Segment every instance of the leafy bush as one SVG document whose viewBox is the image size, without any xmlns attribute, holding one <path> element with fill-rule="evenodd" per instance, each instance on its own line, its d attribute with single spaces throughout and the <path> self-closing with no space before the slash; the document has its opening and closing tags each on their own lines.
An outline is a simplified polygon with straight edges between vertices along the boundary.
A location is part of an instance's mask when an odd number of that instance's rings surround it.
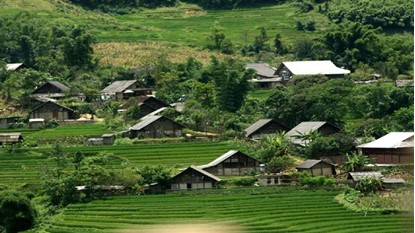
<svg viewBox="0 0 415 233">
<path fill-rule="evenodd" d="M 266 170 L 269 172 L 281 172 L 288 168 L 289 167 L 294 165 L 294 160 L 290 157 L 285 155 L 280 157 L 275 157 L 270 160 L 266 165 Z"/>
<path fill-rule="evenodd" d="M 55 128 L 59 126 L 59 124 L 57 120 L 55 119 L 51 119 L 47 122 L 46 126 L 47 124 L 47 127 L 51 128 Z"/>
<path fill-rule="evenodd" d="M 309 188 L 329 187 L 333 187 L 336 183 L 334 178 L 328 178 L 324 176 L 313 176 L 308 172 L 302 171 L 304 172 L 299 172 L 293 173 L 293 178 L 297 178 L 299 183 L 303 186 Z"/>
<path fill-rule="evenodd" d="M 232 179 L 232 182 L 231 183 L 236 186 L 253 186 L 257 181 L 258 180 L 254 177 L 244 177 L 240 178 Z"/>
<path fill-rule="evenodd" d="M 382 185 L 381 181 L 380 180 L 369 177 L 364 177 L 356 183 L 355 189 L 359 191 L 365 195 L 372 194 L 370 193 L 375 193 L 381 189 Z"/>
<path fill-rule="evenodd" d="M 114 145 L 132 145 L 133 143 L 133 141 L 131 139 L 127 138 L 118 138 L 114 141 Z"/>
</svg>

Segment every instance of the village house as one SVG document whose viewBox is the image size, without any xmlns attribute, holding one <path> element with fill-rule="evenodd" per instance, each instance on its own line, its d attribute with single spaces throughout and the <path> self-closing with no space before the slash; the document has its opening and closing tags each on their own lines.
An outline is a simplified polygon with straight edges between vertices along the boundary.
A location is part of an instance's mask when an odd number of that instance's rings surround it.
<svg viewBox="0 0 415 233">
<path fill-rule="evenodd" d="M 221 179 L 212 174 L 209 173 L 199 168 L 194 166 L 190 166 L 173 177 L 171 181 L 171 190 L 174 191 L 182 190 L 203 189 L 210 189 L 217 188 L 219 183 Z"/>
<path fill-rule="evenodd" d="M 183 133 L 184 126 L 166 117 L 159 115 L 153 116 L 146 116 L 140 119 L 140 122 L 130 128 L 124 136 L 131 138 L 152 138 L 175 137 L 181 137 Z"/>
<path fill-rule="evenodd" d="M 288 80 L 297 75 L 324 75 L 330 78 L 343 77 L 351 72 L 348 70 L 336 67 L 331 61 L 327 60 L 321 61 L 302 61 L 282 62 L 276 71 L 276 74 L 284 80 Z"/>
<path fill-rule="evenodd" d="M 208 164 L 204 165 L 198 167 L 212 174 L 217 175 L 232 175 L 239 176 L 248 175 L 255 170 L 259 169 L 260 161 L 254 158 L 239 151 L 231 150 L 216 159 Z"/>
<path fill-rule="evenodd" d="M 115 141 L 116 138 L 114 134 L 103 134 L 101 138 L 103 139 L 103 145 L 113 145 Z"/>
<path fill-rule="evenodd" d="M 57 121 L 62 121 L 72 119 L 77 119 L 78 117 L 78 113 L 73 110 L 69 108 L 54 102 L 49 101 L 40 105 L 32 110 L 29 114 L 29 118 L 32 119 L 37 118 L 41 118 L 45 120 L 45 122 L 47 122 L 52 119 L 59 120 Z"/>
<path fill-rule="evenodd" d="M 45 120 L 42 118 L 32 118 L 34 119 L 29 119 L 29 128 L 40 129 L 38 128 L 43 128 L 45 125 Z"/>
<path fill-rule="evenodd" d="M 6 70 L 9 71 L 17 71 L 24 68 L 27 68 L 27 66 L 22 63 L 9 63 L 11 64 L 6 64 Z"/>
<path fill-rule="evenodd" d="M 247 69 L 252 69 L 255 71 L 255 75 L 252 80 L 249 80 L 254 83 L 255 83 L 258 88 L 263 89 L 271 89 L 275 87 L 276 85 L 282 81 L 282 78 L 277 76 L 276 70 L 277 69 L 265 63 L 248 63 L 246 66 Z"/>
<path fill-rule="evenodd" d="M 31 97 L 35 98 L 36 99 L 48 98 L 57 99 L 62 98 L 66 96 L 70 90 L 70 88 L 60 82 L 56 81 L 47 81 L 38 87 L 32 92 Z"/>
<path fill-rule="evenodd" d="M 269 174 L 261 174 L 256 176 L 258 180 L 258 185 L 262 186 L 266 186 L 281 185 L 288 184 L 292 182 L 292 178 L 290 175 L 282 173 L 271 173 Z"/>
<path fill-rule="evenodd" d="M 378 164 L 406 164 L 414 162 L 414 132 L 392 132 L 372 142 L 364 144 L 358 146 L 358 151 L 368 156 L 373 159 L 373 163 Z"/>
<path fill-rule="evenodd" d="M 5 144 L 12 144 L 19 143 L 23 141 L 23 138 L 21 133 L 0 133 L 0 145 Z"/>
<path fill-rule="evenodd" d="M 314 176 L 328 176 L 326 177 L 334 176 L 336 173 L 335 169 L 335 165 L 330 163 L 323 160 L 307 160 L 297 166 L 296 169 L 299 172 L 304 171 L 308 172 Z"/>
<path fill-rule="evenodd" d="M 323 136 L 327 136 L 336 133 L 340 131 L 340 129 L 330 123 L 323 121 L 310 121 L 308 122 L 302 122 L 289 131 L 285 134 L 294 144 L 302 146 L 306 146 L 309 142 L 309 140 L 307 139 L 302 138 L 302 136 L 315 132 L 317 132 Z"/>
<path fill-rule="evenodd" d="M 143 83 L 137 80 L 123 80 L 121 81 L 115 81 L 106 87 L 101 91 L 102 96 L 100 97 L 104 100 L 106 100 L 110 98 L 117 101 L 126 100 L 132 97 L 151 95 L 152 89 L 147 86 Z"/>
<path fill-rule="evenodd" d="M 287 129 L 289 128 L 275 120 L 271 119 L 260 119 L 246 129 L 245 128 L 246 136 L 247 137 L 254 139 L 258 139 L 264 135 L 274 134 L 278 132 L 285 132 L 289 130 Z"/>
</svg>

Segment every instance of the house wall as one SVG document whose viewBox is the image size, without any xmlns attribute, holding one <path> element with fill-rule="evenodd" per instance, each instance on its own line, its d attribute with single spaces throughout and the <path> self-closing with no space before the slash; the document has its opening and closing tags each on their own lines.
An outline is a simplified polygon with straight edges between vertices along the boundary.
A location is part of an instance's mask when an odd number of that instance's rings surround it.
<svg viewBox="0 0 415 233">
<path fill-rule="evenodd" d="M 160 119 L 156 121 L 139 131 L 133 130 L 131 130 L 131 137 L 134 138 L 153 138 L 174 137 L 181 137 L 183 133 L 182 131 L 183 127 L 180 125 L 172 121 L 165 118 L 160 118 Z"/>
<path fill-rule="evenodd" d="M 10 124 L 11 124 L 15 123 L 19 121 L 20 117 L 6 117 L 4 118 L 0 118 L 0 129 L 8 129 Z"/>
<path fill-rule="evenodd" d="M 155 110 L 159 109 L 163 107 L 165 107 L 169 106 L 153 98 L 149 98 L 144 101 L 145 104 L 151 107 Z"/>
<path fill-rule="evenodd" d="M 415 148 L 412 147 L 408 148 L 387 149 L 377 148 L 362 148 L 362 153 L 372 158 L 374 163 L 387 164 L 399 164 L 414 163 L 414 149 Z"/>
<path fill-rule="evenodd" d="M 61 120 L 59 121 L 70 119 L 74 119 L 76 118 L 75 114 L 66 109 L 59 106 L 51 103 L 48 103 L 30 113 L 29 117 L 32 118 L 43 118 L 46 122 L 52 119 Z"/>
<path fill-rule="evenodd" d="M 188 169 L 188 170 L 174 177 L 173 178 L 171 184 L 171 189 L 174 190 L 181 190 L 202 189 L 209 189 L 216 188 L 217 186 L 217 182 L 209 177 L 207 177 L 204 175 L 200 173 L 190 169 Z"/>
<path fill-rule="evenodd" d="M 237 153 L 232 156 L 216 166 L 204 169 L 206 171 L 214 175 L 230 175 L 241 176 L 246 175 L 259 168 L 260 162 L 252 158 L 241 153 Z"/>
<path fill-rule="evenodd" d="M 139 116 L 140 118 L 145 116 L 154 111 L 158 109 L 156 109 L 146 104 L 142 104 L 141 106 L 140 104 L 140 112 Z"/>
</svg>

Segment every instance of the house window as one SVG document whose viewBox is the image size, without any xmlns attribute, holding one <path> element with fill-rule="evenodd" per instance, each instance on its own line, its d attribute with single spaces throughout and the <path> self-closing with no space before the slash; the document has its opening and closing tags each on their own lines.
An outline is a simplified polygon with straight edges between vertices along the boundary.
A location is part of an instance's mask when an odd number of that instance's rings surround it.
<svg viewBox="0 0 415 233">
<path fill-rule="evenodd" d="M 187 183 L 187 189 L 192 189 L 192 184 L 191 183 Z"/>
<path fill-rule="evenodd" d="M 271 178 L 267 178 L 267 184 L 271 184 Z"/>
</svg>

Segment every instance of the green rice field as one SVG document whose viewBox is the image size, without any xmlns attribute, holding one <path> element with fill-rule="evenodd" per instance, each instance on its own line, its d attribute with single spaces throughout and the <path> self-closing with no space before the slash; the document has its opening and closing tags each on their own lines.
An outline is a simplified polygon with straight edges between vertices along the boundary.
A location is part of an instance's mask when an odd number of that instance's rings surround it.
<svg viewBox="0 0 415 233">
<path fill-rule="evenodd" d="M 99 200 L 84 204 L 76 204 L 68 206 L 61 215 L 52 221 L 50 227 L 45 231 L 54 233 L 99 232 L 175 232 L 173 226 L 179 224 L 193 224 L 204 223 L 207 228 L 234 225 L 236 230 L 224 230 L 220 232 L 252 232 L 258 233 L 295 232 L 313 232 L 318 233 L 331 232 L 354 233 L 359 232 L 390 233 L 398 233 L 413 232 L 413 216 L 399 215 L 383 215 L 379 213 L 368 212 L 368 213 L 350 211 L 333 200 L 337 193 L 322 190 L 314 191 L 308 191 L 290 187 L 257 188 L 203 191 L 194 191 L 161 195 L 112 197 L 105 200 Z M 156 224 L 162 224 L 164 231 L 150 231 Z M 200 232 L 198 231 L 185 231 L 189 232 Z"/>
<path fill-rule="evenodd" d="M 197 142 L 193 143 L 159 144 L 145 144 L 129 145 L 107 146 L 83 146 L 62 148 L 66 152 L 74 153 L 79 150 L 84 153 L 103 152 L 111 153 L 122 158 L 127 160 L 130 165 L 137 167 L 148 165 L 163 165 L 172 168 L 182 168 L 191 165 L 201 165 L 211 161 L 234 147 L 228 143 L 208 142 Z M 43 154 L 51 149 L 40 148 L 30 152 L 9 154 L 0 150 L 0 184 L 6 185 L 29 184 L 39 184 L 42 171 L 46 166 L 50 166 L 50 162 Z M 120 161 L 113 161 L 121 169 L 124 165 L 120 164 Z"/>
</svg>

